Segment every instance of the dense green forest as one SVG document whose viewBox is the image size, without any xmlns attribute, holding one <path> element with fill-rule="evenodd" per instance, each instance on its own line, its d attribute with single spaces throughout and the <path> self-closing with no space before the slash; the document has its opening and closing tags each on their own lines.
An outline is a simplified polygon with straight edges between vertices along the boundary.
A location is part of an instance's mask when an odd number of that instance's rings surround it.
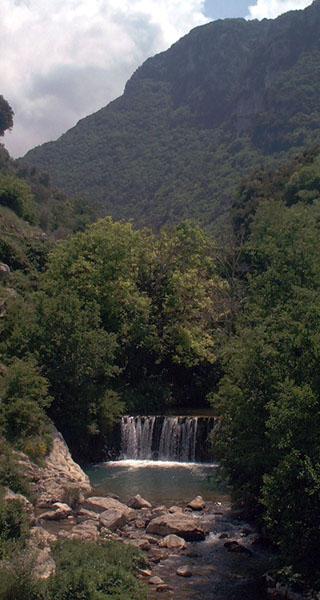
<svg viewBox="0 0 320 600">
<path fill-rule="evenodd" d="M 195 29 L 165 52 L 147 60 L 127 83 L 124 95 L 96 113 L 82 120 L 58 140 L 33 149 L 22 160 L 22 164 L 34 166 L 49 174 L 54 184 L 71 195 L 78 194 L 98 203 L 97 216 L 111 215 L 115 219 L 133 219 L 137 225 L 157 228 L 191 218 L 218 230 L 226 220 L 234 194 L 243 176 L 258 168 L 285 162 L 298 151 L 318 140 L 319 132 L 320 55 L 319 48 L 320 7 L 317 1 L 305 10 L 287 13 L 275 20 L 247 21 L 243 19 L 216 21 Z"/>
<path fill-rule="evenodd" d="M 136 578 L 137 567 L 146 565 L 144 557 L 135 549 L 112 542 L 108 544 L 72 541 L 55 544 L 54 557 L 56 568 L 55 574 L 47 581 L 35 580 L 34 573 L 36 556 L 30 545 L 31 526 L 34 526 L 34 519 L 26 508 L 25 502 L 35 500 L 29 479 L 19 463 L 21 450 L 40 466 L 51 449 L 53 432 L 50 407 L 56 402 L 52 394 L 53 380 L 47 379 L 41 354 L 32 347 L 31 339 L 40 323 L 34 317 L 42 302 L 35 298 L 46 270 L 50 251 L 57 245 L 57 241 L 73 231 L 82 230 L 91 219 L 91 212 L 82 201 L 72 200 L 50 188 L 47 176 L 40 175 L 34 170 L 21 169 L 9 156 L 4 147 L 0 145 L 0 399 L 0 600 L 72 600 L 76 598 L 145 599 L 146 589 Z M 13 111 L 5 99 L 0 95 L 0 136 L 13 125 Z M 5 499 L 7 488 L 19 496 L 9 502 Z M 93 333 L 92 348 L 98 340 L 100 334 Z M 59 366 L 56 361 L 54 377 L 58 377 Z M 71 370 L 71 355 L 65 360 Z M 53 340 L 51 352 L 55 352 Z M 111 419 L 108 411 L 105 418 Z M 84 332 L 80 328 L 79 337 Z M 45 328 L 49 326 L 47 319 Z"/>
<path fill-rule="evenodd" d="M 109 436 L 114 423 L 124 410 L 165 411 L 169 405 L 205 405 L 209 400 L 221 416 L 221 425 L 214 437 L 214 447 L 233 486 L 235 502 L 256 518 L 282 553 L 282 573 L 293 580 L 307 581 L 318 588 L 320 569 L 317 550 L 319 522 L 319 470 L 320 452 L 319 429 L 319 383 L 317 364 L 319 353 L 319 237 L 320 155 L 317 150 L 304 153 L 274 173 L 258 171 L 242 183 L 231 209 L 234 234 L 222 246 L 190 221 L 157 234 L 106 218 L 55 246 L 38 269 L 33 285 L 18 287 L 6 305 L 5 318 L 1 320 L 1 348 L 3 355 L 1 383 L 1 430 L 7 453 L 12 445 L 35 457 L 44 456 L 50 447 L 50 418 L 59 426 L 78 457 L 77 439 L 81 436 L 83 457 L 101 451 L 101 442 Z M 4 292 L 22 275 L 18 264 L 2 283 Z M 5 468 L 2 478 L 12 477 Z"/>
<path fill-rule="evenodd" d="M 320 230 L 319 224 L 320 160 L 319 150 L 304 155 L 274 175 L 259 173 L 243 184 L 233 209 L 234 225 L 239 247 L 238 275 L 242 285 L 242 306 L 235 323 L 235 331 L 223 349 L 223 376 L 219 386 L 219 393 L 214 395 L 212 401 L 222 416 L 221 426 L 215 443 L 233 487 L 235 500 L 249 513 L 254 514 L 279 546 L 283 560 L 283 574 L 295 581 L 306 579 L 319 589 L 320 569 L 318 546 L 320 496 L 320 405 L 318 365 L 319 353 L 319 288 L 320 284 L 319 255 Z"/>
</svg>

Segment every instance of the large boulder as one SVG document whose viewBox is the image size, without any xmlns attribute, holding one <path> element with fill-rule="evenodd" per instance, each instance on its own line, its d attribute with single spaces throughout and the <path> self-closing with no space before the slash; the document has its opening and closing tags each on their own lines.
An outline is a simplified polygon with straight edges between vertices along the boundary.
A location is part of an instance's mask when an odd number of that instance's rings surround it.
<svg viewBox="0 0 320 600">
<path fill-rule="evenodd" d="M 185 540 L 177 535 L 171 534 L 162 539 L 159 544 L 160 547 L 164 547 L 169 549 L 182 550 L 186 548 L 187 544 Z"/>
<path fill-rule="evenodd" d="M 39 515 L 39 520 L 46 520 L 59 521 L 65 519 L 66 519 L 72 515 L 72 511 L 71 509 L 67 504 L 58 502 L 51 505 L 54 510 L 48 511 Z"/>
<path fill-rule="evenodd" d="M 141 509 L 145 508 L 150 509 L 152 508 L 152 504 L 138 494 L 132 498 L 128 501 L 128 505 L 130 508 L 137 509 Z"/>
<path fill-rule="evenodd" d="M 85 500 L 83 507 L 88 510 L 99 512 L 103 512 L 111 510 L 119 511 L 126 519 L 130 519 L 135 517 L 135 511 L 130 508 L 126 505 L 115 499 L 110 497 L 90 497 Z"/>
<path fill-rule="evenodd" d="M 168 514 L 157 517 L 150 522 L 147 528 L 147 533 L 159 535 L 164 537 L 171 534 L 175 534 L 187 541 L 201 541 L 205 539 L 205 533 L 198 520 L 191 515 L 177 513 L 173 514 Z"/>
<path fill-rule="evenodd" d="M 100 514 L 99 518 L 100 526 L 105 528 L 111 531 L 115 531 L 117 529 L 122 527 L 126 522 L 126 517 L 122 510 L 119 510 L 111 508 Z"/>
<path fill-rule="evenodd" d="M 16 459 L 21 469 L 32 484 L 34 494 L 37 498 L 37 506 L 41 508 L 49 508 L 57 502 L 66 503 L 73 506 L 85 495 L 89 495 L 91 491 L 91 487 L 89 479 L 78 464 L 74 462 L 67 446 L 62 436 L 58 431 L 54 430 L 51 452 L 46 458 L 44 466 L 40 467 L 31 461 L 25 454 L 18 452 L 15 453 Z"/>
<path fill-rule="evenodd" d="M 89 520 L 75 526 L 69 531 L 63 530 L 59 532 L 59 538 L 64 539 L 68 539 L 94 542 L 98 541 L 99 537 L 98 525 L 97 521 Z"/>
<path fill-rule="evenodd" d="M 202 497 L 203 496 L 198 496 L 192 500 L 188 505 L 188 508 L 190 508 L 194 511 L 200 511 L 204 509 L 205 507 L 205 502 Z"/>
<path fill-rule="evenodd" d="M 81 507 L 78 511 L 77 514 L 77 518 L 79 522 L 82 522 L 88 520 L 99 520 L 99 513 L 85 509 L 85 508 Z"/>
</svg>

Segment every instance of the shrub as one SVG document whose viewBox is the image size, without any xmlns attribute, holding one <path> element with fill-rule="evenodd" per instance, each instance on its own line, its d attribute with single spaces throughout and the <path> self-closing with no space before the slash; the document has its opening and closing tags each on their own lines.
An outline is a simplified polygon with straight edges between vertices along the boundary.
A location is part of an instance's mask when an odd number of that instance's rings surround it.
<svg viewBox="0 0 320 600">
<path fill-rule="evenodd" d="M 0 438 L 0 486 L 7 487 L 16 493 L 20 493 L 26 496 L 30 496 L 30 487 L 28 482 L 22 473 L 14 457 L 14 455 L 10 447 L 1 436 Z"/>
<path fill-rule="evenodd" d="M 146 596 L 144 588 L 137 580 L 134 575 L 135 569 L 145 564 L 142 555 L 134 549 L 117 543 L 110 542 L 100 545 L 78 541 L 66 541 L 57 544 L 54 551 L 54 556 L 57 566 L 56 576 L 48 583 L 48 592 L 50 600 L 107 600 L 111 599 L 118 600 L 143 600 Z"/>
<path fill-rule="evenodd" d="M 24 541 L 28 535 L 29 527 L 29 518 L 25 511 L 23 506 L 19 500 L 10 500 L 10 502 L 4 502 L 3 492 L 0 498 L 0 542 L 13 540 L 16 541 Z"/>
<path fill-rule="evenodd" d="M 21 218 L 25 219 L 31 223 L 35 223 L 37 219 L 36 216 L 36 207 L 30 186 L 24 181 L 12 175 L 0 175 L 0 205 L 7 207 L 17 214 Z"/>
<path fill-rule="evenodd" d="M 48 383 L 40 374 L 35 363 L 29 360 L 25 361 L 14 359 L 0 380 L 1 403 L 0 408 L 0 422 L 6 439 L 16 447 L 25 452 L 33 459 L 43 458 L 49 452 L 51 440 L 49 421 L 44 410 L 52 401 L 48 393 Z"/>
</svg>

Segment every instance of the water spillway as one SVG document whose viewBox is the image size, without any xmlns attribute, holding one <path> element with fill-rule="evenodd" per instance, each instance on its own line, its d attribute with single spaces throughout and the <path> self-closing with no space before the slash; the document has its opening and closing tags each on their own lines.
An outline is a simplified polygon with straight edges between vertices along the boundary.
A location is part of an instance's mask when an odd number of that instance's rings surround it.
<svg viewBox="0 0 320 600">
<path fill-rule="evenodd" d="M 168 416 L 124 416 L 121 422 L 121 455 L 123 459 L 140 460 L 152 460 L 186 462 L 203 462 L 210 459 L 208 437 L 214 426 L 214 417 Z"/>
</svg>

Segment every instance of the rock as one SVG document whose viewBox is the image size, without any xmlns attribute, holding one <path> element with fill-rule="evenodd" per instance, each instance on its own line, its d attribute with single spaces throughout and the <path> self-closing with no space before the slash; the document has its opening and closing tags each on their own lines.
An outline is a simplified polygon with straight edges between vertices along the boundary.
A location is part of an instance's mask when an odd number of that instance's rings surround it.
<svg viewBox="0 0 320 600">
<path fill-rule="evenodd" d="M 192 576 L 192 572 L 190 568 L 187 566 L 182 566 L 177 569 L 176 574 L 179 576 L 187 578 Z"/>
<path fill-rule="evenodd" d="M 35 565 L 33 569 L 33 575 L 35 579 L 44 581 L 48 579 L 55 574 L 56 570 L 56 566 L 51 554 L 50 547 L 46 547 L 41 549 L 37 555 L 35 561 Z"/>
<path fill-rule="evenodd" d="M 170 591 L 171 588 L 166 584 L 164 583 L 162 584 L 158 586 L 157 585 L 156 591 L 159 593 Z"/>
<path fill-rule="evenodd" d="M 44 548 L 53 545 L 57 540 L 57 536 L 47 531 L 41 527 L 37 526 L 30 529 L 29 538 L 29 543 L 31 547 Z"/>
<path fill-rule="evenodd" d="M 158 545 L 159 541 L 159 539 L 153 536 L 147 534 L 146 536 L 145 534 L 145 539 L 147 539 L 150 543 L 150 544 L 154 545 Z"/>
<path fill-rule="evenodd" d="M 99 519 L 100 526 L 107 528 L 111 531 L 115 531 L 117 529 L 122 527 L 126 522 L 126 517 L 123 511 L 111 508 L 107 510 L 100 514 Z"/>
<path fill-rule="evenodd" d="M 229 552 L 247 554 L 247 555 L 251 555 L 252 553 L 249 549 L 235 541 L 229 541 L 224 543 L 224 545 Z"/>
<path fill-rule="evenodd" d="M 34 508 L 32 504 L 25 496 L 21 494 L 15 493 L 11 490 L 8 488 L 5 489 L 4 497 L 4 501 L 7 503 L 15 502 L 19 502 L 22 506 L 25 511 L 29 516 L 33 516 L 34 514 Z"/>
<path fill-rule="evenodd" d="M 180 514 L 168 514 L 157 517 L 150 522 L 147 528 L 147 533 L 159 535 L 164 537 L 171 534 L 175 534 L 187 541 L 201 541 L 205 539 L 205 532 L 198 522 L 192 515 Z"/>
<path fill-rule="evenodd" d="M 182 550 L 186 548 L 187 546 L 186 541 L 182 538 L 176 535 L 172 534 L 167 536 L 159 542 L 159 546 L 171 549 L 175 549 Z"/>
<path fill-rule="evenodd" d="M 9 275 L 11 271 L 9 266 L 8 265 L 4 263 L 0 263 L 0 278 L 3 279 L 7 278 Z"/>
<path fill-rule="evenodd" d="M 82 494 L 89 494 L 91 491 L 91 486 L 88 478 L 79 465 L 74 462 L 67 446 L 61 434 L 55 430 L 53 436 L 53 440 L 51 452 L 45 460 L 45 465 L 43 469 L 30 462 L 26 456 L 21 456 L 20 465 L 28 471 L 29 477 L 35 481 L 35 490 L 37 497 L 37 506 L 43 508 L 48 508 L 57 502 L 64 503 L 73 506 L 74 503 L 78 502 Z"/>
<path fill-rule="evenodd" d="M 173 506 L 169 508 L 169 513 L 175 514 L 173 513 L 181 513 L 183 512 L 183 508 L 178 506 Z"/>
<path fill-rule="evenodd" d="M 151 577 L 152 575 L 152 571 L 148 569 L 139 569 L 138 572 L 139 575 L 145 578 Z"/>
<path fill-rule="evenodd" d="M 155 548 L 153 547 L 149 553 L 149 555 L 148 556 L 150 561 L 156 564 L 161 563 L 159 562 L 168 558 L 168 555 L 163 549 L 162 552 L 160 548 Z"/>
<path fill-rule="evenodd" d="M 223 533 L 219 535 L 219 539 L 226 539 L 230 536 L 226 533 Z"/>
<path fill-rule="evenodd" d="M 136 539 L 126 540 L 124 543 L 128 545 L 131 545 L 143 551 L 149 551 L 151 547 L 150 543 L 147 539 L 141 538 L 143 539 Z"/>
<path fill-rule="evenodd" d="M 75 526 L 69 531 L 60 531 L 58 535 L 60 538 L 64 538 L 76 540 L 89 541 L 98 541 L 99 537 L 98 525 L 96 521 L 86 521 L 82 523 Z"/>
<path fill-rule="evenodd" d="M 145 528 L 147 523 L 145 523 L 147 522 L 141 519 L 137 519 L 134 523 L 135 527 L 138 529 L 143 529 Z"/>
<path fill-rule="evenodd" d="M 159 577 L 158 576 L 154 576 L 149 579 L 149 584 L 155 586 L 157 586 L 164 585 L 164 581 Z"/>
<path fill-rule="evenodd" d="M 93 511 L 88 510 L 83 508 L 82 508 L 77 512 L 77 516 L 80 521 L 89 520 L 99 520 L 99 514 Z"/>
<path fill-rule="evenodd" d="M 72 515 L 72 511 L 70 507 L 66 504 L 62 503 L 55 503 L 51 506 L 54 510 L 43 513 L 38 516 L 39 520 L 46 520 L 59 521 L 67 518 Z"/>
<path fill-rule="evenodd" d="M 84 508 L 95 511 L 104 512 L 108 510 L 116 510 L 120 512 L 128 519 L 135 518 L 135 512 L 126 505 L 113 498 L 109 497 L 90 497 L 85 500 L 84 504 Z"/>
<path fill-rule="evenodd" d="M 163 514 L 167 514 L 168 511 L 166 507 L 167 506 L 161 505 L 153 509 L 152 514 L 153 515 L 159 516 Z"/>
<path fill-rule="evenodd" d="M 200 511 L 204 509 L 205 507 L 205 503 L 202 497 L 200 496 L 198 496 L 192 500 L 188 505 L 188 508 L 190 508 L 194 511 Z"/>
<path fill-rule="evenodd" d="M 142 498 L 139 494 L 129 500 L 127 504 L 130 508 L 137 509 L 141 509 L 145 508 L 150 509 L 152 508 L 152 504 L 143 498 Z"/>
</svg>

